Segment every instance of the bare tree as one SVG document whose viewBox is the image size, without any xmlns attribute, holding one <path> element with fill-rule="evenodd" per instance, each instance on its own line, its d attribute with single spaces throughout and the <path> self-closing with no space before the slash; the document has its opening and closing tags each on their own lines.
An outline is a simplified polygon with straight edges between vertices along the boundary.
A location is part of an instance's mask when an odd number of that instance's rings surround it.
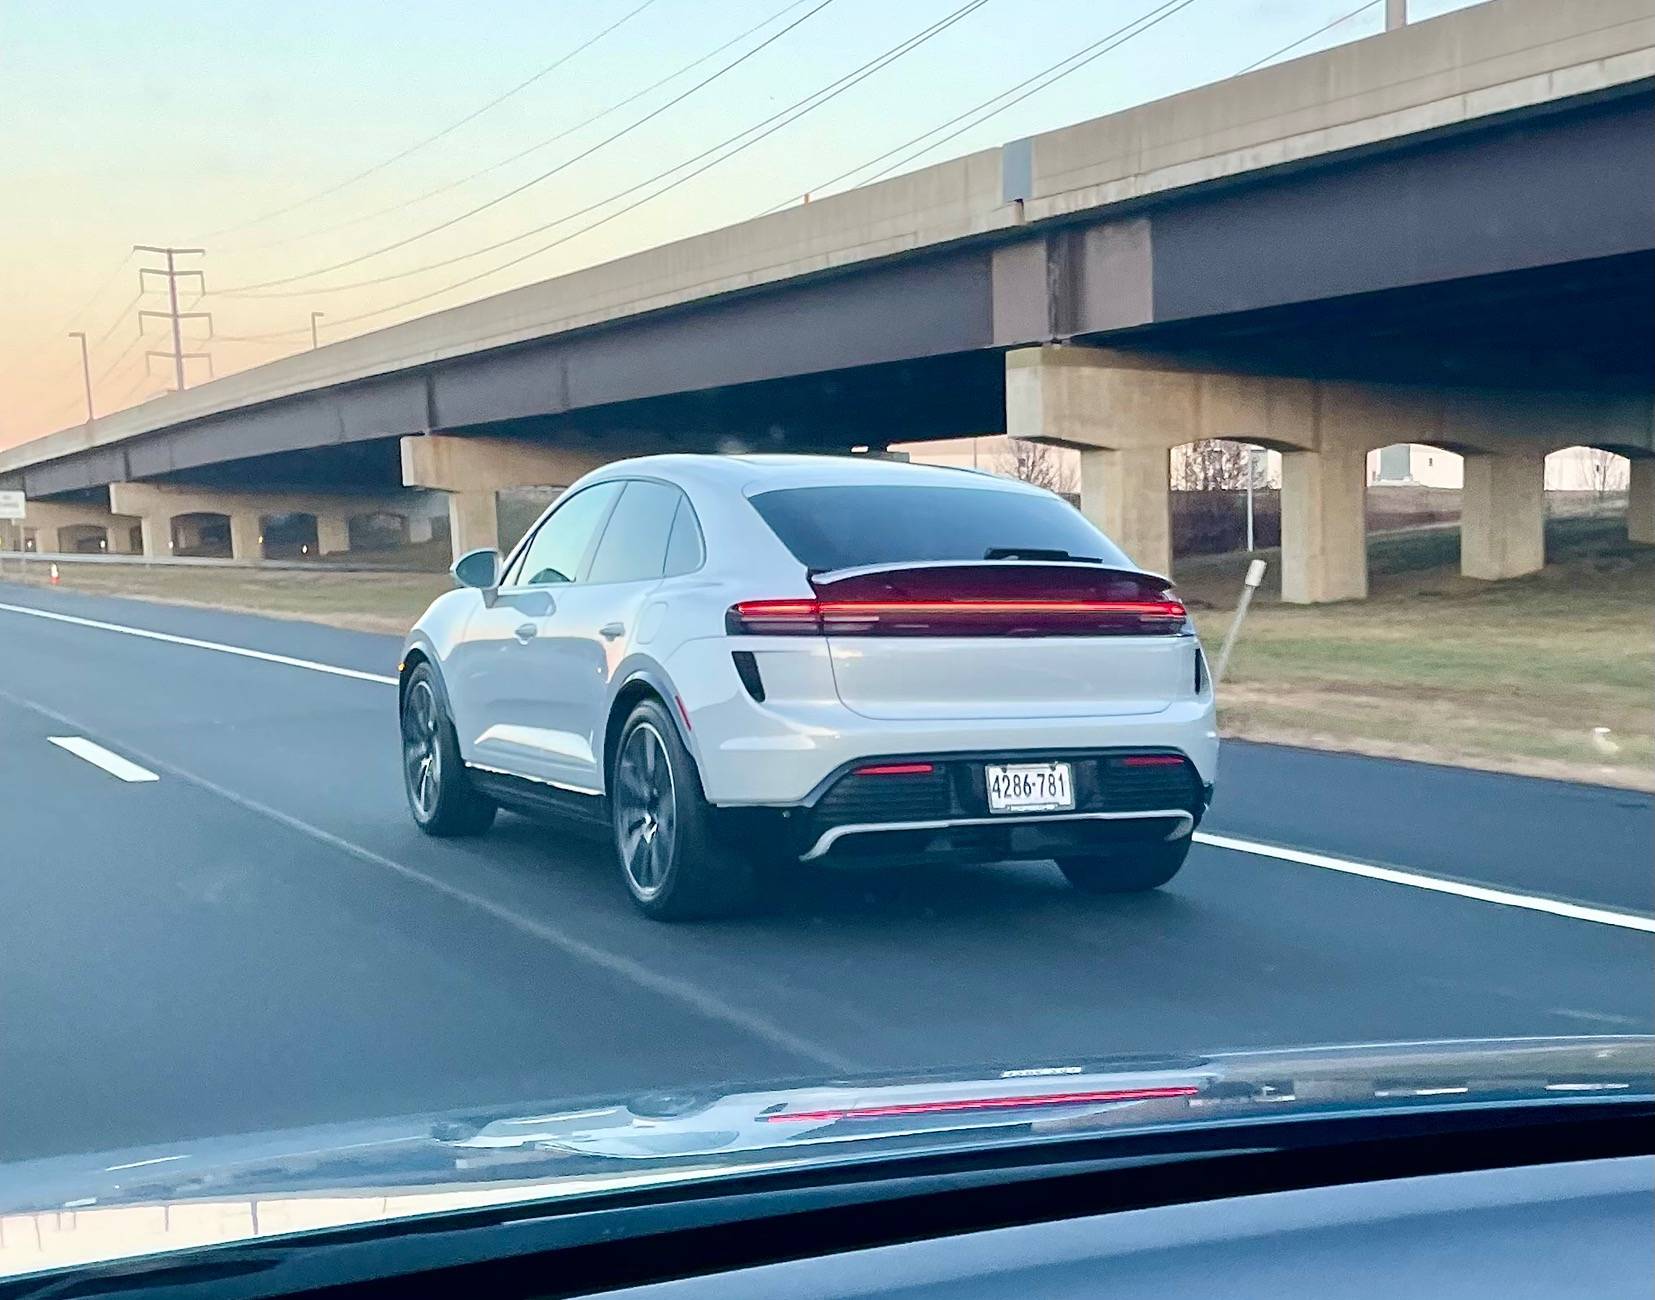
<svg viewBox="0 0 1655 1300">
<path fill-rule="evenodd" d="M 1078 491 L 1078 477 L 1074 463 L 1056 448 L 1046 444 L 1019 439 L 1008 439 L 1005 450 L 997 455 L 994 468 L 997 472 L 1062 495 L 1074 496 Z"/>
<path fill-rule="evenodd" d="M 1186 445 L 1175 450 L 1172 465 L 1172 487 L 1184 491 L 1209 491 L 1246 489 L 1252 448 L 1245 444 L 1224 440 L 1209 440 Z"/>
<path fill-rule="evenodd" d="M 1601 448 L 1592 447 L 1587 449 L 1585 467 L 1588 486 L 1593 495 L 1593 511 L 1598 514 L 1604 507 L 1609 497 L 1627 491 L 1630 475 L 1629 463 L 1624 457 Z"/>
</svg>

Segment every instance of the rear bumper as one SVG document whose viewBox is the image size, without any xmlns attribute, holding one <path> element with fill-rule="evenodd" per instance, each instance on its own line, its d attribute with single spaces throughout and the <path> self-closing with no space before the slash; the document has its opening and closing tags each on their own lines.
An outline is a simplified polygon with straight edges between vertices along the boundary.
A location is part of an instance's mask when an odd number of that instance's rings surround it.
<svg viewBox="0 0 1655 1300">
<path fill-rule="evenodd" d="M 896 754 L 998 753 L 1042 758 L 1075 751 L 1111 748 L 1179 752 L 1189 759 L 1205 785 L 1216 780 L 1218 741 L 1212 694 L 1175 701 L 1157 712 L 1136 715 L 1047 718 L 878 721 L 853 713 L 835 700 L 775 707 L 751 701 L 738 685 L 701 707 L 686 688 L 695 751 L 707 799 L 714 804 L 729 806 L 795 806 L 806 802 L 830 776 L 851 763 Z"/>
<path fill-rule="evenodd" d="M 725 809 L 746 840 L 780 846 L 785 856 L 805 861 L 828 859 L 888 861 L 948 858 L 977 861 L 1038 859 L 1100 851 L 1123 844 L 1162 841 L 1187 835 L 1199 822 L 1211 800 L 1212 787 L 1185 756 L 1173 750 L 1130 748 L 879 755 L 877 765 L 915 769 L 896 773 L 867 773 L 868 759 L 857 759 L 832 773 L 800 804 L 786 808 Z M 984 764 L 1038 758 L 1071 763 L 1074 809 L 999 815 L 989 811 Z"/>
</svg>

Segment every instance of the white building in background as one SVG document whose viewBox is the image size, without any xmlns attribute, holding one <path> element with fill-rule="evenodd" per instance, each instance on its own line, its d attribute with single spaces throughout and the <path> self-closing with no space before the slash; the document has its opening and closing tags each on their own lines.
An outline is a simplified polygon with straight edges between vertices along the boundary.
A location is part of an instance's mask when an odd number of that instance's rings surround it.
<svg viewBox="0 0 1655 1300">
<path fill-rule="evenodd" d="M 1368 453 L 1368 480 L 1371 485 L 1408 485 L 1458 490 L 1463 486 L 1463 460 L 1459 454 L 1429 445 L 1399 444 Z M 1626 462 L 1617 456 L 1610 461 L 1607 485 L 1599 481 L 1601 457 L 1586 447 L 1570 447 L 1550 454 L 1545 463 L 1545 488 L 1552 491 L 1583 491 L 1606 487 L 1611 491 L 1625 490 L 1627 475 Z M 915 462 L 999 470 L 1007 442 L 1002 435 L 984 435 L 980 437 L 894 445 L 892 449 L 906 451 Z M 1279 488 L 1281 481 L 1281 454 L 1261 450 L 1257 460 L 1257 486 Z M 1058 455 L 1073 464 L 1078 479 L 1077 452 L 1057 448 Z"/>
<path fill-rule="evenodd" d="M 1458 454 L 1430 446 L 1410 444 L 1397 444 L 1370 452 L 1368 459 L 1368 482 L 1373 485 L 1410 485 L 1458 489 L 1462 487 L 1463 476 L 1462 459 Z"/>
<path fill-rule="evenodd" d="M 1463 461 L 1459 454 L 1427 445 L 1399 444 L 1370 452 L 1368 462 L 1368 482 L 1375 485 L 1401 484 L 1458 489 L 1463 486 Z M 1624 489 L 1626 481 L 1626 465 L 1620 457 L 1611 459 L 1607 486 L 1599 480 L 1601 457 L 1588 447 L 1571 447 L 1549 454 L 1545 464 L 1545 489 L 1555 491 L 1582 491 L 1606 486 L 1611 490 Z"/>
</svg>

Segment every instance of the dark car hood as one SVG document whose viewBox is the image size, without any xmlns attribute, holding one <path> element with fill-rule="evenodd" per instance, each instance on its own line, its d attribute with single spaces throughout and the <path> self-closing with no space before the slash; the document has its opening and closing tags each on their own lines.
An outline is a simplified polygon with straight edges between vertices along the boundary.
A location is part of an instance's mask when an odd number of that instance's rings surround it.
<svg viewBox="0 0 1655 1300">
<path fill-rule="evenodd" d="M 34 1215 L 38 1232 L 10 1232 L 0 1246 L 0 1276 L 73 1263 L 493 1204 L 544 1199 L 909 1150 L 926 1150 L 1340 1112 L 1508 1105 L 1590 1098 L 1655 1096 L 1655 1038 L 1626 1036 L 1369 1044 L 1162 1058 L 1118 1057 L 1035 1062 L 893 1076 L 781 1083 L 736 1089 L 418 1115 L 23 1162 L 0 1168 L 0 1214 Z"/>
</svg>

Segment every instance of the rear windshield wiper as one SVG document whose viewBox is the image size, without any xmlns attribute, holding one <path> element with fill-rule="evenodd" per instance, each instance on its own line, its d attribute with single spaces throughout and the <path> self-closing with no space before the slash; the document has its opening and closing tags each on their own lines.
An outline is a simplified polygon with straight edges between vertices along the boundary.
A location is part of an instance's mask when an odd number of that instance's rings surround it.
<svg viewBox="0 0 1655 1300">
<path fill-rule="evenodd" d="M 983 558 L 987 560 L 1002 560 L 1009 559 L 1047 561 L 1061 561 L 1091 563 L 1102 563 L 1101 557 L 1073 555 L 1065 550 L 1028 547 L 988 547 Z"/>
</svg>

